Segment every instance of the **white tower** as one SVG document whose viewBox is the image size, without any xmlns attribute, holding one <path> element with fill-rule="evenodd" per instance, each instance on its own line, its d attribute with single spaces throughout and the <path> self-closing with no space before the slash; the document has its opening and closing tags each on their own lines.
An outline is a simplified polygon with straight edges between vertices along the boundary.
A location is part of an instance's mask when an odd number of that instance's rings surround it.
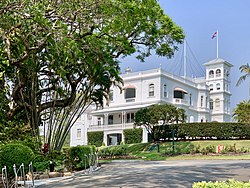
<svg viewBox="0 0 250 188">
<path fill-rule="evenodd" d="M 210 93 L 210 97 L 209 101 L 211 113 L 211 121 L 224 122 L 228 122 L 231 120 L 230 99 L 231 94 L 230 91 L 230 70 L 233 65 L 222 59 L 219 58 L 212 60 L 204 64 L 206 68 L 206 83 L 209 87 Z"/>
</svg>

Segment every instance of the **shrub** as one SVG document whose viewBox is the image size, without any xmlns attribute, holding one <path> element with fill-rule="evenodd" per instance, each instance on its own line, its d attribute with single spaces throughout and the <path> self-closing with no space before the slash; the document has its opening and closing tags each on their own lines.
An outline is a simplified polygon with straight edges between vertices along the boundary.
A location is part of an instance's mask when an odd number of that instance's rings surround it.
<svg viewBox="0 0 250 188">
<path fill-rule="evenodd" d="M 103 138 L 104 134 L 103 131 L 99 131 L 95 132 L 88 132 L 87 134 L 88 140 L 88 144 L 91 145 L 96 145 L 94 146 L 98 147 L 102 146 L 103 142 Z"/>
<path fill-rule="evenodd" d="M 66 158 L 65 162 L 67 167 L 72 169 L 83 169 L 86 167 L 84 166 L 89 167 L 89 162 L 90 160 L 91 162 L 90 166 L 91 165 L 93 165 L 94 159 L 93 155 L 94 155 L 96 151 L 96 147 L 94 146 L 76 146 L 68 149 L 67 152 L 65 149 Z"/>
<path fill-rule="evenodd" d="M 34 154 L 32 150 L 27 146 L 25 146 L 21 144 L 9 144 L 2 146 L 0 149 L 0 165 L 2 169 L 5 165 L 7 168 L 8 176 L 12 177 L 14 176 L 13 165 L 15 164 L 17 168 L 17 170 L 22 163 L 23 163 L 26 171 L 28 170 L 28 166 L 31 161 L 33 161 L 34 157 Z"/>
<path fill-rule="evenodd" d="M 125 143 L 128 144 L 137 143 L 141 143 L 142 141 L 142 135 L 143 131 L 142 128 L 136 128 L 132 129 L 127 129 L 123 131 L 125 139 Z"/>
<path fill-rule="evenodd" d="M 206 181 L 201 182 L 197 182 L 193 184 L 192 188 L 233 188 L 231 187 L 236 188 L 241 188 L 250 187 L 250 181 L 248 182 L 243 182 L 232 180 L 227 180 L 229 181 L 224 181 L 208 182 L 204 182 Z"/>
</svg>

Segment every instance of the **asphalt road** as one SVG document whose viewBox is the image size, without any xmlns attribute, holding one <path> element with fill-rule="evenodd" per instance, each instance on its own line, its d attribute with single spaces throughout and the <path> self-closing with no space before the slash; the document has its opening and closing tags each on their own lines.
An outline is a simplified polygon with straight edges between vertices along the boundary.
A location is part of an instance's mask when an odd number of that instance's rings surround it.
<svg viewBox="0 0 250 188">
<path fill-rule="evenodd" d="M 38 187 L 47 188 L 72 188 L 95 187 L 101 188 L 102 187 L 116 188 L 139 187 L 145 188 L 146 187 L 155 187 L 178 188 L 192 187 L 193 182 L 202 181 L 207 181 L 226 180 L 230 178 L 243 181 L 249 181 L 250 177 L 250 160 L 194 160 L 196 161 L 188 160 L 183 161 L 115 161 L 109 164 L 104 164 L 100 170 L 90 175 L 78 174 L 70 178 L 40 186 Z"/>
</svg>

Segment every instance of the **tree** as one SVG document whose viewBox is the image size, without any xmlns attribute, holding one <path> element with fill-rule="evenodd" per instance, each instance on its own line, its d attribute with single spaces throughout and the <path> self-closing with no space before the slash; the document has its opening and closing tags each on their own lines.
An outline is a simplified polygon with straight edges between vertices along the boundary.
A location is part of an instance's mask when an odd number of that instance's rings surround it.
<svg viewBox="0 0 250 188">
<path fill-rule="evenodd" d="M 170 104 L 156 104 L 145 108 L 143 108 L 137 111 L 135 115 L 135 125 L 140 126 L 144 126 L 151 136 L 153 140 L 157 140 L 158 138 L 156 137 L 157 133 L 153 132 L 155 131 L 154 126 L 165 125 L 167 125 L 177 123 L 184 123 L 186 118 L 185 111 L 184 109 L 178 108 Z"/>
<path fill-rule="evenodd" d="M 47 1 L 25 0 L 2 0 L 0 4 L 0 56 L 1 64 L 0 70 L 5 80 L 11 87 L 10 99 L 13 104 L 7 115 L 11 120 L 20 112 L 25 112 L 23 118 L 33 131 L 33 135 L 39 137 L 39 126 L 42 121 L 48 121 L 49 127 L 46 142 L 54 142 L 50 146 L 57 150 L 61 149 L 62 144 L 75 120 L 93 102 L 102 104 L 104 97 L 108 97 L 109 90 L 111 85 L 121 86 L 122 81 L 119 75 L 119 63 L 117 58 L 137 53 L 137 58 L 143 61 L 147 57 L 151 55 L 151 51 L 155 49 L 156 55 L 172 57 L 177 48 L 177 44 L 182 42 L 184 35 L 182 31 L 163 11 L 156 0 L 133 0 L 129 1 L 115 0 L 93 0 L 75 1 L 67 0 L 61 1 L 57 0 Z"/>
<path fill-rule="evenodd" d="M 240 66 L 239 70 L 243 73 L 245 74 L 241 76 L 237 82 L 236 86 L 239 86 L 249 75 L 250 77 L 250 67 L 248 63 L 245 65 Z"/>
<path fill-rule="evenodd" d="M 245 101 L 241 102 L 240 102 L 234 110 L 233 115 L 234 120 L 238 121 L 236 122 L 245 123 L 250 123 L 250 100 Z"/>
</svg>

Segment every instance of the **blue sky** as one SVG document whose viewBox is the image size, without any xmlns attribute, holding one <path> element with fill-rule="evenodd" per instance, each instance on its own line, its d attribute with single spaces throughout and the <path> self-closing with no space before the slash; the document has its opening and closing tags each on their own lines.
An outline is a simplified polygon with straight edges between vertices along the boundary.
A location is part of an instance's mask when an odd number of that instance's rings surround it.
<svg viewBox="0 0 250 188">
<path fill-rule="evenodd" d="M 190 54 L 194 54 L 195 58 L 189 61 L 197 60 L 197 64 L 201 65 L 210 60 L 216 58 L 216 39 L 211 40 L 211 37 L 217 29 L 219 32 L 219 57 L 226 60 L 235 66 L 231 69 L 231 91 L 232 95 L 231 100 L 231 107 L 235 108 L 237 103 L 243 100 L 249 99 L 249 92 L 250 77 L 238 87 L 235 86 L 238 79 L 242 74 L 240 73 L 239 68 L 242 64 L 250 63 L 250 0 L 208 0 L 210 1 L 202 0 L 159 0 L 160 5 L 164 9 L 165 13 L 171 17 L 174 22 L 184 30 L 188 44 L 192 51 Z M 125 68 L 130 67 L 134 71 L 146 70 L 153 68 L 159 68 L 161 64 L 163 69 L 171 70 L 171 63 L 181 56 L 178 51 L 172 60 L 154 55 L 151 57 L 146 59 L 145 63 L 141 63 L 132 56 L 121 60 L 121 70 L 123 73 Z"/>
</svg>

